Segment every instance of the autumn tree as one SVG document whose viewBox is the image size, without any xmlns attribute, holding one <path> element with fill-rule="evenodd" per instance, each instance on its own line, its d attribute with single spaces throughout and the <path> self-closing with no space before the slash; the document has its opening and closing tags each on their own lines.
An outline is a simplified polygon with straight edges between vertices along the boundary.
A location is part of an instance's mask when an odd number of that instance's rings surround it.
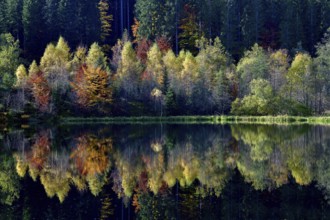
<svg viewBox="0 0 330 220">
<path fill-rule="evenodd" d="M 15 111 L 22 111 L 24 107 L 27 100 L 26 99 L 26 91 L 28 84 L 27 85 L 28 78 L 26 69 L 24 65 L 22 63 L 17 69 L 15 73 L 16 77 L 16 82 L 14 86 L 15 88 L 14 92 L 11 95 L 11 103 L 10 108 Z"/>
<path fill-rule="evenodd" d="M 285 87 L 285 94 L 292 99 L 293 99 L 302 103 L 308 106 L 310 101 L 309 92 L 310 86 L 309 84 L 311 76 L 311 66 L 312 58 L 307 54 L 301 53 L 297 53 L 290 67 L 286 76 L 287 83 Z"/>
<path fill-rule="evenodd" d="M 39 71 L 40 73 L 40 69 L 39 66 L 38 66 L 36 61 L 34 59 L 33 62 L 30 64 L 28 72 L 28 76 L 29 78 L 38 73 Z"/>
<path fill-rule="evenodd" d="M 194 99 L 193 98 L 195 94 L 193 93 L 196 91 L 195 88 L 197 86 L 196 82 L 199 76 L 200 76 L 198 70 L 198 64 L 196 59 L 191 52 L 187 52 L 184 59 L 182 63 L 183 68 L 181 72 L 180 73 L 179 78 L 181 82 L 181 86 L 179 88 L 181 89 L 180 94 L 182 98 L 183 103 L 180 103 L 184 106 L 191 110 L 194 103 Z"/>
<path fill-rule="evenodd" d="M 152 45 L 152 42 L 146 38 L 142 38 L 144 39 L 141 39 L 137 42 L 136 51 L 137 56 L 141 62 L 141 63 L 146 64 L 147 58 L 148 54 L 147 56 L 149 50 Z"/>
<path fill-rule="evenodd" d="M 158 37 L 156 40 L 156 42 L 160 50 L 164 53 L 168 52 L 172 47 L 172 45 L 169 38 L 167 38 L 163 36 L 164 37 Z"/>
<path fill-rule="evenodd" d="M 54 92 L 54 95 L 59 94 L 64 94 L 68 88 L 69 82 L 69 78 L 68 63 L 71 58 L 70 49 L 67 43 L 62 36 L 60 37 L 56 45 L 50 44 L 46 47 L 44 54 L 40 61 L 40 68 L 44 73 L 47 80 L 51 88 Z M 55 98 L 57 97 L 52 97 Z"/>
<path fill-rule="evenodd" d="M 101 34 L 100 38 L 102 42 L 103 45 L 102 46 L 104 52 L 109 53 L 111 50 L 111 48 L 109 44 L 108 44 L 111 31 L 112 27 L 113 16 L 109 11 L 110 7 L 108 1 L 106 0 L 101 0 L 98 4 L 99 14 L 100 12 L 101 30 Z"/>
<path fill-rule="evenodd" d="M 277 50 L 270 54 L 269 61 L 269 80 L 273 88 L 276 93 L 279 92 L 280 88 L 284 85 L 285 81 L 285 76 L 288 70 L 289 66 L 289 59 L 288 52 L 285 50 Z"/>
<path fill-rule="evenodd" d="M 100 68 L 103 70 L 107 70 L 108 68 L 107 62 L 107 58 L 102 50 L 102 48 L 97 44 L 99 43 L 93 43 L 90 47 L 86 58 L 86 62 L 87 66 L 88 66 L 95 69 Z"/>
<path fill-rule="evenodd" d="M 180 52 L 179 56 L 176 56 L 172 50 L 169 50 L 163 57 L 164 66 L 165 74 L 166 77 L 164 82 L 167 89 L 165 96 L 165 98 L 166 110 L 167 114 L 178 114 L 179 112 L 179 107 L 178 100 L 182 100 L 182 89 L 180 77 L 180 74 L 177 74 L 182 71 L 183 67 L 182 63 L 185 57 L 185 55 L 184 50 Z"/>
<path fill-rule="evenodd" d="M 74 72 L 78 71 L 79 68 L 85 64 L 86 64 L 87 53 L 87 49 L 85 47 L 79 46 L 74 53 L 73 58 L 70 62 L 69 64 L 70 68 L 70 72 Z"/>
<path fill-rule="evenodd" d="M 90 108 L 93 107 L 98 106 L 100 110 L 104 110 L 103 107 L 107 104 L 112 104 L 112 89 L 110 86 L 110 79 L 108 73 L 100 68 L 101 67 L 96 68 L 87 66 L 83 66 L 80 71 L 82 71 L 81 74 L 82 78 L 80 82 L 72 82 L 71 84 L 78 98 L 77 102 L 84 107 Z"/>
<path fill-rule="evenodd" d="M 130 42 L 126 42 L 123 47 L 123 49 L 121 55 L 121 60 L 117 73 L 117 83 L 120 85 L 117 85 L 117 89 L 119 89 L 121 94 L 123 95 L 123 97 L 131 99 L 138 98 L 140 94 L 140 87 L 142 67 L 140 61 L 139 61 L 135 52 Z"/>
<path fill-rule="evenodd" d="M 27 71 L 24 65 L 22 63 L 17 69 L 15 73 L 16 77 L 16 82 L 15 86 L 18 87 L 25 87 L 27 80 Z"/>
<path fill-rule="evenodd" d="M 229 93 L 229 83 L 226 76 L 230 65 L 230 61 L 222 44 L 219 38 L 212 40 L 208 40 L 202 37 L 197 43 L 198 49 L 199 47 L 199 52 L 196 58 L 198 66 L 198 75 L 194 93 L 195 97 L 194 101 L 195 103 L 196 109 L 200 109 L 204 113 L 212 109 L 212 110 L 217 111 L 219 107 L 222 109 L 228 109 L 228 102 L 230 98 Z"/>
<path fill-rule="evenodd" d="M 164 86 L 164 66 L 162 58 L 162 54 L 157 44 L 154 44 L 150 49 L 147 54 L 147 62 L 146 60 L 147 67 L 143 78 L 149 83 L 150 89 L 150 91 L 156 87 L 157 88 L 161 90 L 163 90 Z"/>
<path fill-rule="evenodd" d="M 29 83 L 31 84 L 31 88 L 32 94 L 34 98 L 36 106 L 41 112 L 45 112 L 50 111 L 49 104 L 50 106 L 51 94 L 51 89 L 43 72 L 40 71 L 30 76 Z"/>
<path fill-rule="evenodd" d="M 82 48 L 78 48 L 75 54 L 73 62 L 75 66 L 75 74 L 71 85 L 77 96 L 78 97 L 77 102 L 79 104 L 83 107 L 90 109 L 91 107 L 100 106 L 104 111 L 103 107 L 107 104 L 112 104 L 112 90 L 110 87 L 110 78 L 111 74 L 108 73 L 107 59 L 105 55 L 100 46 L 96 43 L 91 45 L 91 46 L 86 57 L 86 50 Z"/>
<path fill-rule="evenodd" d="M 110 61 L 110 66 L 112 71 L 116 72 L 120 64 L 121 60 L 122 50 L 125 43 L 129 41 L 129 37 L 127 32 L 126 30 L 123 34 L 122 38 L 117 40 L 117 42 L 112 48 L 112 59 Z"/>
</svg>

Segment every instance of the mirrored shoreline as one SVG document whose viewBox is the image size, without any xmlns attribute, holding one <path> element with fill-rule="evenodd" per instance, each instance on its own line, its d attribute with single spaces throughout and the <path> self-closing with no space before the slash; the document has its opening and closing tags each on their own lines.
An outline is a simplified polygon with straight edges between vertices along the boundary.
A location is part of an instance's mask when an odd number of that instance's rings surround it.
<svg viewBox="0 0 330 220">
<path fill-rule="evenodd" d="M 115 125 L 97 126 L 87 125 L 37 129 L 13 130 L 2 134 L 0 183 L 1 191 L 1 217 L 20 217 L 24 215 L 36 218 L 35 210 L 40 201 L 46 209 L 40 216 L 58 218 L 61 212 L 73 218 L 132 218 L 147 219 L 151 217 L 174 219 L 216 219 L 220 217 L 253 218 L 294 218 L 309 216 L 316 219 L 323 216 L 330 216 L 328 201 L 330 186 L 330 164 L 328 160 L 330 152 L 330 127 L 324 126 L 300 125 L 281 126 L 267 125 L 198 125 L 150 124 L 148 125 Z"/>
</svg>

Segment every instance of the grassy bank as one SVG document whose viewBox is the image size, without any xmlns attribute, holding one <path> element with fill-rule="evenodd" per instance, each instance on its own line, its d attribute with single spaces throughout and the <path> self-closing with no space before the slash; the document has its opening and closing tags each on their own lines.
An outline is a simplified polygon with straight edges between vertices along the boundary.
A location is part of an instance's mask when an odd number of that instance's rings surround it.
<svg viewBox="0 0 330 220">
<path fill-rule="evenodd" d="M 177 123 L 200 124 L 204 123 L 207 124 L 225 124 L 236 123 L 269 124 L 330 124 L 330 117 L 311 117 L 289 116 L 178 116 L 156 117 L 152 117 L 144 116 L 142 117 L 88 117 L 84 118 L 78 117 L 64 117 L 60 119 L 62 124 L 77 124 L 82 123 L 89 124 L 100 123 L 104 124 L 117 123 Z"/>
</svg>

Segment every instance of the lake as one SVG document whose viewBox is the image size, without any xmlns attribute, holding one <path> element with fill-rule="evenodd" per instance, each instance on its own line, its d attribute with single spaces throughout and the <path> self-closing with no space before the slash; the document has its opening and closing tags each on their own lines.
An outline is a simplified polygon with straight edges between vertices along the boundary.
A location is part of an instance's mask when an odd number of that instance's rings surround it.
<svg viewBox="0 0 330 220">
<path fill-rule="evenodd" d="M 11 129 L 1 133 L 0 166 L 0 219 L 231 219 L 330 219 L 330 126 L 233 124 L 223 125 L 200 124 L 109 124 L 107 125 L 80 125 L 49 127 L 33 127 L 22 129 Z"/>
</svg>

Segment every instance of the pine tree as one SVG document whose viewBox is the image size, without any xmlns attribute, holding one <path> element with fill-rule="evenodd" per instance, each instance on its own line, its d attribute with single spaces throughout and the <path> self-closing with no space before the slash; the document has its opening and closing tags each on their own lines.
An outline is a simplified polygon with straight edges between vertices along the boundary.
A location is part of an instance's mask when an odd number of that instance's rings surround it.
<svg viewBox="0 0 330 220">
<path fill-rule="evenodd" d="M 158 37 L 165 37 L 169 39 L 174 35 L 175 26 L 173 25 L 175 22 L 175 2 L 172 0 L 167 0 L 161 1 L 153 0 L 147 1 L 141 0 L 137 0 L 135 7 L 136 22 L 137 25 L 134 27 L 138 27 L 137 36 L 140 38 L 137 40 L 141 40 L 142 38 L 146 38 L 150 40 L 154 40 Z"/>
<path fill-rule="evenodd" d="M 76 0 L 60 0 L 58 3 L 58 12 L 57 10 L 60 34 L 70 41 L 73 45 L 77 45 L 81 42 L 80 35 L 84 33 L 79 32 L 80 19 L 79 18 L 79 12 L 78 1 Z"/>
<path fill-rule="evenodd" d="M 302 9 L 302 5 L 301 1 L 295 0 L 287 0 L 289 1 L 284 1 L 281 5 L 282 17 L 280 25 L 281 31 L 281 39 L 280 37 L 282 49 L 283 48 L 287 48 L 286 49 L 290 50 L 295 47 L 296 47 L 299 42 L 302 43 L 306 41 L 304 41 L 303 26 L 301 16 L 303 16 Z"/>
<path fill-rule="evenodd" d="M 175 95 L 174 91 L 170 88 L 166 94 L 165 99 L 165 107 L 166 115 L 175 115 L 177 112 L 177 106 L 176 102 Z"/>
<path fill-rule="evenodd" d="M 315 79 L 313 81 L 314 93 L 314 111 L 320 114 L 321 113 L 330 106 L 326 105 L 329 101 L 330 81 L 330 76 L 329 72 L 330 68 L 330 30 L 329 28 L 323 39 L 321 43 L 317 45 L 317 56 L 315 59 L 316 71 L 313 71 L 313 77 L 311 77 Z"/>
<path fill-rule="evenodd" d="M 44 30 L 45 30 L 43 20 L 42 11 L 43 1 L 35 0 L 23 0 L 22 20 L 24 29 L 24 40 L 23 44 L 24 52 L 30 54 L 29 58 L 39 58 L 45 45 Z"/>
<path fill-rule="evenodd" d="M 244 5 L 245 5 L 243 0 L 228 0 L 223 4 L 224 6 L 222 11 L 223 15 L 222 23 L 223 29 L 222 33 L 224 41 L 224 44 L 228 52 L 237 60 L 242 55 L 244 50 L 243 47 L 244 44 L 242 30 L 241 25 L 242 17 L 244 9 Z"/>
<path fill-rule="evenodd" d="M 0 37 L 0 78 L 1 80 L 0 87 L 7 89 L 11 87 L 14 83 L 15 79 L 14 74 L 20 62 L 20 55 L 19 42 L 16 40 L 14 38 L 11 34 L 1 34 Z"/>
<path fill-rule="evenodd" d="M 160 16 L 158 12 L 159 8 L 159 1 L 155 0 L 146 1 L 142 0 L 137 0 L 135 7 L 136 19 L 137 19 L 139 23 L 138 34 L 141 38 L 154 39 L 155 39 L 157 32 L 158 27 L 159 29 L 158 23 L 159 25 Z"/>
<path fill-rule="evenodd" d="M 247 48 L 251 47 L 254 43 L 259 43 L 260 39 L 260 37 L 264 22 L 264 17 L 263 2 L 265 1 L 259 0 L 254 0 L 249 4 L 248 4 L 243 8 L 245 9 L 243 15 L 242 24 L 243 36 L 246 49 Z"/>
<path fill-rule="evenodd" d="M 269 63 L 269 80 L 275 92 L 278 92 L 284 83 L 285 81 L 285 74 L 286 74 L 289 67 L 289 61 L 288 52 L 285 50 L 279 50 L 270 54 Z"/>
<path fill-rule="evenodd" d="M 47 42 L 51 42 L 57 40 L 60 34 L 60 30 L 59 25 L 60 27 L 60 22 L 59 18 L 60 16 L 58 13 L 58 6 L 59 1 L 57 0 L 45 0 L 45 3 L 43 7 L 43 17 L 47 31 L 45 38 L 47 39 Z"/>
<path fill-rule="evenodd" d="M 5 21 L 7 28 L 6 26 L 6 31 L 9 32 L 18 39 L 21 40 L 23 35 L 23 26 L 21 17 L 22 11 L 22 0 L 6 0 L 6 3 L 4 8 L 6 11 L 6 17 L 5 15 L 6 21 Z"/>
<path fill-rule="evenodd" d="M 183 18 L 180 23 L 181 23 L 180 28 L 182 32 L 180 33 L 179 37 L 180 41 L 179 43 L 181 48 L 184 49 L 188 50 L 195 55 L 198 53 L 196 46 L 197 40 L 201 38 L 203 35 L 197 22 L 197 15 L 195 9 L 195 8 L 188 4 L 184 5 L 184 10 L 185 14 Z"/>
</svg>

